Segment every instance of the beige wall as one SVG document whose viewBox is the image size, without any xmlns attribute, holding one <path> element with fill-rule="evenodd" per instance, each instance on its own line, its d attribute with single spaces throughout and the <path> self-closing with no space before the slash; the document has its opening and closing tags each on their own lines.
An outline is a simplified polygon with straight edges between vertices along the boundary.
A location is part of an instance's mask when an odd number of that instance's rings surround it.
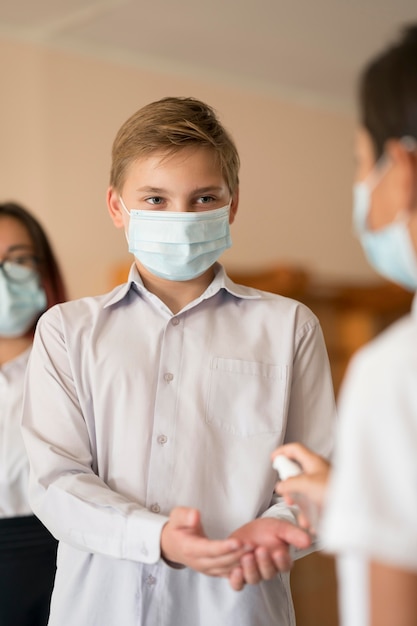
<svg viewBox="0 0 417 626">
<path fill-rule="evenodd" d="M 121 123 L 140 106 L 167 95 L 193 95 L 213 105 L 236 140 L 242 159 L 240 210 L 232 231 L 234 246 L 222 258 L 227 266 L 247 270 L 275 261 L 303 264 L 319 276 L 345 280 L 373 277 L 351 232 L 350 223 L 351 210 L 352 144 L 354 116 L 350 113 L 281 98 L 275 93 L 257 93 L 248 87 L 214 82 L 206 78 L 177 77 L 39 47 L 2 40 L 0 45 L 1 114 L 0 119 L 0 201 L 14 199 L 25 204 L 37 214 L 50 234 L 66 274 L 72 298 L 108 290 L 110 270 L 116 262 L 129 259 L 123 233 L 112 226 L 105 203 L 112 140 Z"/>
</svg>

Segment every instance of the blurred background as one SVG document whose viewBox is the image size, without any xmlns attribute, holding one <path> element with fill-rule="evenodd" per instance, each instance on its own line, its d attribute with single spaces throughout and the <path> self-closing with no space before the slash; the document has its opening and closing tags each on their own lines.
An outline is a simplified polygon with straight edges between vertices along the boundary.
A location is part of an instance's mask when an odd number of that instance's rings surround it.
<svg viewBox="0 0 417 626">
<path fill-rule="evenodd" d="M 152 0 L 14 0 L 0 5 L 0 200 L 21 202 L 37 215 L 51 237 L 66 276 L 71 298 L 103 293 L 125 278 L 131 261 L 123 231 L 114 229 L 107 212 L 105 199 L 109 176 L 111 145 L 120 125 L 141 106 L 165 96 L 195 96 L 212 105 L 235 140 L 242 160 L 239 214 L 232 227 L 233 246 L 221 259 L 233 276 L 250 284 L 298 298 L 310 306 L 320 319 L 328 348 L 336 393 L 352 352 L 408 309 L 412 296 L 379 280 L 367 263 L 351 229 L 352 180 L 354 168 L 353 141 L 356 118 L 356 80 L 362 65 L 408 22 L 417 20 L 417 0 L 209 0 Z M 335 573 L 332 559 L 317 553 L 298 561 L 291 576 L 298 626 L 337 626 Z"/>
<path fill-rule="evenodd" d="M 120 125 L 141 105 L 168 95 L 199 97 L 213 106 L 236 141 L 242 159 L 240 211 L 232 230 L 233 246 L 221 260 L 234 271 L 258 270 L 274 262 L 302 266 L 323 279 L 365 281 L 374 278 L 351 231 L 352 138 L 355 121 L 355 89 L 357 72 L 365 61 L 406 22 L 417 18 L 416 0 L 302 0 L 291 3 L 280 0 L 153 0 L 16 0 L 0 5 L 0 140 L 0 201 L 15 199 L 34 211 L 50 233 L 68 279 L 71 297 L 102 293 L 111 286 L 113 267 L 129 260 L 124 233 L 114 229 L 107 214 L 105 199 L 109 171 L 111 143 Z"/>
</svg>

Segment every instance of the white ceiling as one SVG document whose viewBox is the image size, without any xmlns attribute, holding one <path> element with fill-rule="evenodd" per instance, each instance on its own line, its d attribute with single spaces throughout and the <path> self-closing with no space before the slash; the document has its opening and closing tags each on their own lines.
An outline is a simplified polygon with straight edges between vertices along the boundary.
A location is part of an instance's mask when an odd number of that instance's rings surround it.
<svg viewBox="0 0 417 626">
<path fill-rule="evenodd" d="M 146 0 L 14 0 L 0 4 L 0 36 L 40 43 L 157 71 L 168 71 L 260 89 L 298 99 L 319 101 L 328 105 L 350 107 L 354 94 L 355 78 L 362 64 L 406 23 L 417 20 L 417 0 Z"/>
</svg>

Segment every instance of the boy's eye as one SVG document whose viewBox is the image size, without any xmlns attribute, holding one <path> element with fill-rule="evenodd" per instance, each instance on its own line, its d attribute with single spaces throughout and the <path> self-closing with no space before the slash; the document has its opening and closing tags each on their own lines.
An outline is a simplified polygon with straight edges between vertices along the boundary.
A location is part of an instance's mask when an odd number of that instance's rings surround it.
<svg viewBox="0 0 417 626">
<path fill-rule="evenodd" d="M 159 205 L 163 203 L 163 198 L 158 196 L 154 196 L 154 197 L 147 198 L 147 202 L 154 205 Z"/>
<path fill-rule="evenodd" d="M 207 204 L 212 202 L 215 200 L 214 197 L 210 196 L 202 196 L 199 198 L 199 202 L 202 204 Z"/>
</svg>

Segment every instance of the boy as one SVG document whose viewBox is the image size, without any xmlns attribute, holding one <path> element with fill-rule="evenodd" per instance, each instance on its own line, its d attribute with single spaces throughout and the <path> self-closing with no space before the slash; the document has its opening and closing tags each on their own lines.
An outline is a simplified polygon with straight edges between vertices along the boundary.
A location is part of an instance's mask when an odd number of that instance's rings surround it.
<svg viewBox="0 0 417 626">
<path fill-rule="evenodd" d="M 284 441 L 301 439 L 321 454 L 330 454 L 334 400 L 327 355 L 318 321 L 308 309 L 296 301 L 233 284 L 216 260 L 231 244 L 229 227 L 237 213 L 239 159 L 235 145 L 209 106 L 192 98 L 166 98 L 141 108 L 120 129 L 113 144 L 111 178 L 106 201 L 115 226 L 124 230 L 135 259 L 127 282 L 105 296 L 83 299 L 54 308 L 39 323 L 29 369 L 23 423 L 24 435 L 32 466 L 30 494 L 34 511 L 60 541 L 57 574 L 51 609 L 50 626 L 270 626 L 295 624 L 289 589 L 290 543 L 304 549 L 309 542 L 287 507 L 273 499 L 275 476 L 270 464 L 271 450 Z"/>
</svg>

